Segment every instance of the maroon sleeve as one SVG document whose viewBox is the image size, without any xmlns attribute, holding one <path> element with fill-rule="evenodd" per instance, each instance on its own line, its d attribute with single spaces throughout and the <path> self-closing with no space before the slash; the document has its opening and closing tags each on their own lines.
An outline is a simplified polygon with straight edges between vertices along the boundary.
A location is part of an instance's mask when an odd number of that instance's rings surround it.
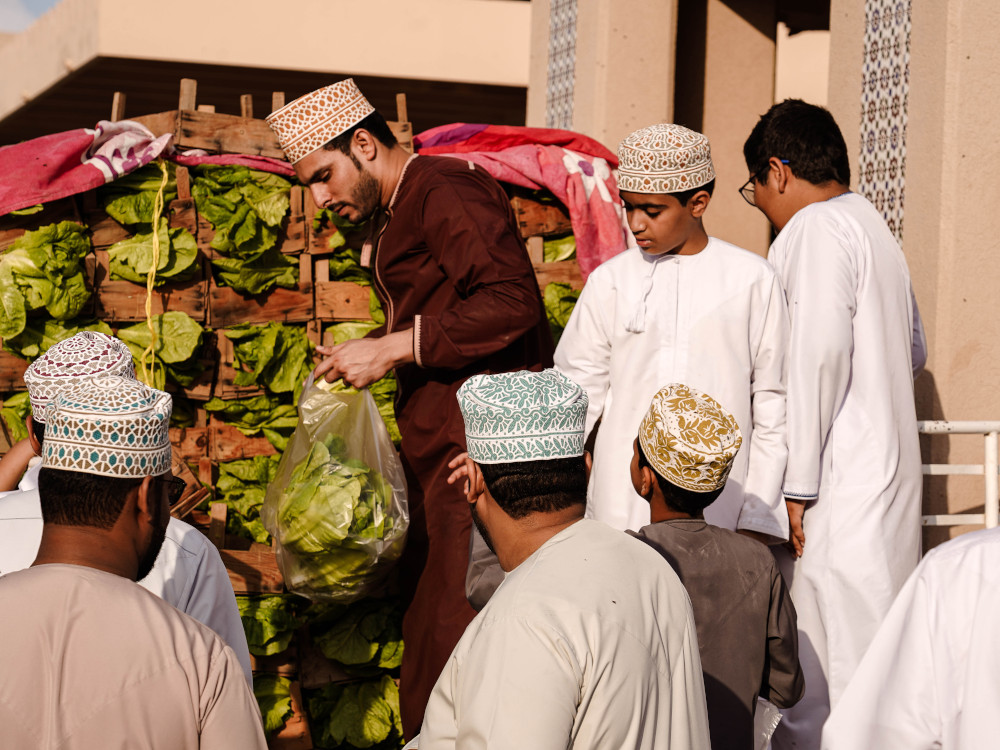
<svg viewBox="0 0 1000 750">
<path fill-rule="evenodd" d="M 429 251 L 454 288 L 460 300 L 439 314 L 415 316 L 414 353 L 418 366 L 455 369 L 467 365 L 504 348 L 540 323 L 544 313 L 534 272 L 505 197 L 470 169 L 470 175 L 448 180 L 438 179 L 426 193 L 423 205 L 423 238 Z"/>
</svg>

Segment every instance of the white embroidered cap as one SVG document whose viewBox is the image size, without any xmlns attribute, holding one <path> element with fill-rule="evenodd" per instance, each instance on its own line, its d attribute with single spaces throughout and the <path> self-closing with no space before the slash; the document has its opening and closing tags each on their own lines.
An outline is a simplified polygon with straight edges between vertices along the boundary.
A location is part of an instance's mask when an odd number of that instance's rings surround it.
<svg viewBox="0 0 1000 750">
<path fill-rule="evenodd" d="M 647 413 L 640 424 L 638 439 L 643 453 L 655 472 L 672 484 L 694 492 L 710 492 L 724 487 L 742 440 L 740 429 L 734 417 L 714 399 L 706 394 L 683 384 L 671 384 L 661 389 L 654 397 Z"/>
<path fill-rule="evenodd" d="M 487 464 L 522 462 L 580 456 L 584 453 L 584 428 L 588 405 L 586 393 L 574 382 L 555 369 L 548 369 L 541 372 L 521 371 L 511 373 L 478 375 L 469 378 L 458 391 L 457 396 L 464 419 L 468 454 L 476 463 Z"/>
<path fill-rule="evenodd" d="M 375 110 L 350 78 L 314 91 L 295 100 L 267 116 L 265 120 L 277 137 L 288 163 L 294 164 L 332 139 L 356 125 Z"/>
<path fill-rule="evenodd" d="M 115 337 L 95 331 L 83 331 L 52 346 L 29 366 L 23 377 L 28 388 L 33 421 L 45 423 L 45 409 L 53 397 L 62 390 L 97 375 L 115 375 L 135 379 L 135 373 L 132 355 L 126 345 Z"/>
<path fill-rule="evenodd" d="M 171 469 L 172 448 L 169 439 L 169 424 L 173 402 L 168 394 L 148 387 L 135 379 L 112 375 L 89 378 L 56 394 L 47 407 L 45 438 L 43 445 L 42 466 L 49 469 L 68 470 L 113 477 L 140 478 L 164 474 Z"/>
<path fill-rule="evenodd" d="M 619 146 L 618 186 L 620 191 L 650 194 L 665 194 L 681 192 L 703 186 L 716 178 L 708 140 L 704 135 L 675 124 L 656 124 L 636 131 L 625 138 Z"/>
</svg>

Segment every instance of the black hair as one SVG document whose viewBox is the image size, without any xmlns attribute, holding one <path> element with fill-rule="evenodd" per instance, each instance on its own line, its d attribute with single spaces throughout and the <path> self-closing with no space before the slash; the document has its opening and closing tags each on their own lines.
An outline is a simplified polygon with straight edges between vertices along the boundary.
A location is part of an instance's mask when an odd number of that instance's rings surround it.
<svg viewBox="0 0 1000 750">
<path fill-rule="evenodd" d="M 640 469 L 648 467 L 654 475 L 666 503 L 671 510 L 678 511 L 693 516 L 697 516 L 717 499 L 725 487 L 708 492 L 696 492 L 674 485 L 656 471 L 649 462 L 640 443 L 637 443 L 639 464 Z"/>
<path fill-rule="evenodd" d="M 774 105 L 758 120 L 742 149 L 750 175 L 761 175 L 758 179 L 766 184 L 767 176 L 766 167 L 771 157 L 787 160 L 788 167 L 796 177 L 818 185 L 832 180 L 845 186 L 850 184 L 850 166 L 845 140 L 831 113 L 825 108 L 796 99 L 788 99 Z"/>
<path fill-rule="evenodd" d="M 32 419 L 32 430 L 35 438 L 39 444 L 42 444 L 44 440 L 45 426 L 45 422 L 40 422 L 36 419 Z"/>
<path fill-rule="evenodd" d="M 39 472 L 38 485 L 43 521 L 49 524 L 96 527 L 103 529 L 111 529 L 121 514 L 129 494 L 142 484 L 142 478 L 128 478 L 101 476 L 88 473 L 43 467 Z"/>
<path fill-rule="evenodd" d="M 554 512 L 579 504 L 586 504 L 587 477 L 584 456 L 494 464 L 479 464 L 487 488 L 498 505 L 513 519 L 519 519 L 536 512 Z"/>
<path fill-rule="evenodd" d="M 714 178 L 704 185 L 684 191 L 667 194 L 677 199 L 682 206 L 685 206 L 696 193 L 703 191 L 707 191 L 710 197 L 713 193 L 715 185 L 715 180 Z"/>
<path fill-rule="evenodd" d="M 351 151 L 351 143 L 354 133 L 360 129 L 366 130 L 388 149 L 397 145 L 398 141 L 386 121 L 380 113 L 373 111 L 358 123 L 324 144 L 323 149 L 329 151 L 337 150 L 352 158 L 360 168 Z"/>
</svg>

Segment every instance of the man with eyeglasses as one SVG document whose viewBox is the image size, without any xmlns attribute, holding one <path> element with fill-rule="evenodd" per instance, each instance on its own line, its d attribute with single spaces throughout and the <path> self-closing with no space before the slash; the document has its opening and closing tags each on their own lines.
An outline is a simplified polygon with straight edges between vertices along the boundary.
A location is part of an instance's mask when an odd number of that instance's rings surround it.
<svg viewBox="0 0 1000 750">
<path fill-rule="evenodd" d="M 252 684 L 250 656 L 235 597 L 227 572 L 217 550 L 200 531 L 178 519 L 170 518 L 166 528 L 166 537 L 151 571 L 141 580 L 140 585 L 214 630 L 236 653 L 248 684 Z M 45 440 L 46 408 L 56 395 L 64 390 L 103 375 L 117 375 L 134 382 L 135 376 L 132 354 L 120 339 L 98 332 L 84 331 L 51 347 L 29 366 L 24 376 L 33 412 L 25 421 L 32 455 L 41 456 Z M 38 488 L 39 464 L 25 471 L 17 491 L 0 498 L 0 575 L 27 568 L 36 557 L 43 531 L 43 513 Z M 171 477 L 166 481 L 173 505 L 185 488 L 182 480 Z"/>
<path fill-rule="evenodd" d="M 46 431 L 39 479 L 39 496 L 44 522 L 38 552 L 30 568 L 0 577 L 0 659 L 5 675 L 0 684 L 0 746 L 7 748 L 66 748 L 127 747 L 176 750 L 201 748 L 265 749 L 266 745 L 260 714 L 235 653 L 214 631 L 133 583 L 150 574 L 167 533 L 170 495 L 177 495 L 170 472 L 172 455 L 168 432 L 172 403 L 169 395 L 120 375 L 98 375 L 56 391 L 45 411 Z"/>
<path fill-rule="evenodd" d="M 798 615 L 800 654 L 807 689 L 801 702 L 785 712 L 772 744 L 776 748 L 819 749 L 822 726 L 920 555 L 921 464 L 913 394 L 913 377 L 925 363 L 925 341 L 904 255 L 881 215 L 865 198 L 849 190 L 850 168 L 844 139 L 828 110 L 797 100 L 785 100 L 762 115 L 743 147 L 751 179 L 740 192 L 765 214 L 778 232 L 768 257 L 784 283 L 791 323 L 787 375 L 788 460 L 783 484 L 792 535 L 788 548 L 775 551 Z"/>
</svg>

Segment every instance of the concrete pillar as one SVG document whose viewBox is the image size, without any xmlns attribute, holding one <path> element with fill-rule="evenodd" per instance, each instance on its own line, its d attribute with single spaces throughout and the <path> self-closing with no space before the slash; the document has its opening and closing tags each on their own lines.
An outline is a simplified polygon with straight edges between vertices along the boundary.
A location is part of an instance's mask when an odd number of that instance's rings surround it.
<svg viewBox="0 0 1000 750">
<path fill-rule="evenodd" d="M 742 151 L 742 146 L 757 120 L 773 103 L 775 74 L 775 38 L 777 27 L 776 3 L 768 0 L 707 0 L 706 7 L 702 120 L 700 129 L 710 139 L 717 176 L 715 192 L 705 220 L 707 229 L 711 235 L 765 255 L 770 243 L 770 225 L 758 210 L 748 205 L 737 192 L 748 176 Z M 678 90 L 687 83 L 678 70 Z M 679 105 L 677 120 L 681 122 Z"/>
</svg>

